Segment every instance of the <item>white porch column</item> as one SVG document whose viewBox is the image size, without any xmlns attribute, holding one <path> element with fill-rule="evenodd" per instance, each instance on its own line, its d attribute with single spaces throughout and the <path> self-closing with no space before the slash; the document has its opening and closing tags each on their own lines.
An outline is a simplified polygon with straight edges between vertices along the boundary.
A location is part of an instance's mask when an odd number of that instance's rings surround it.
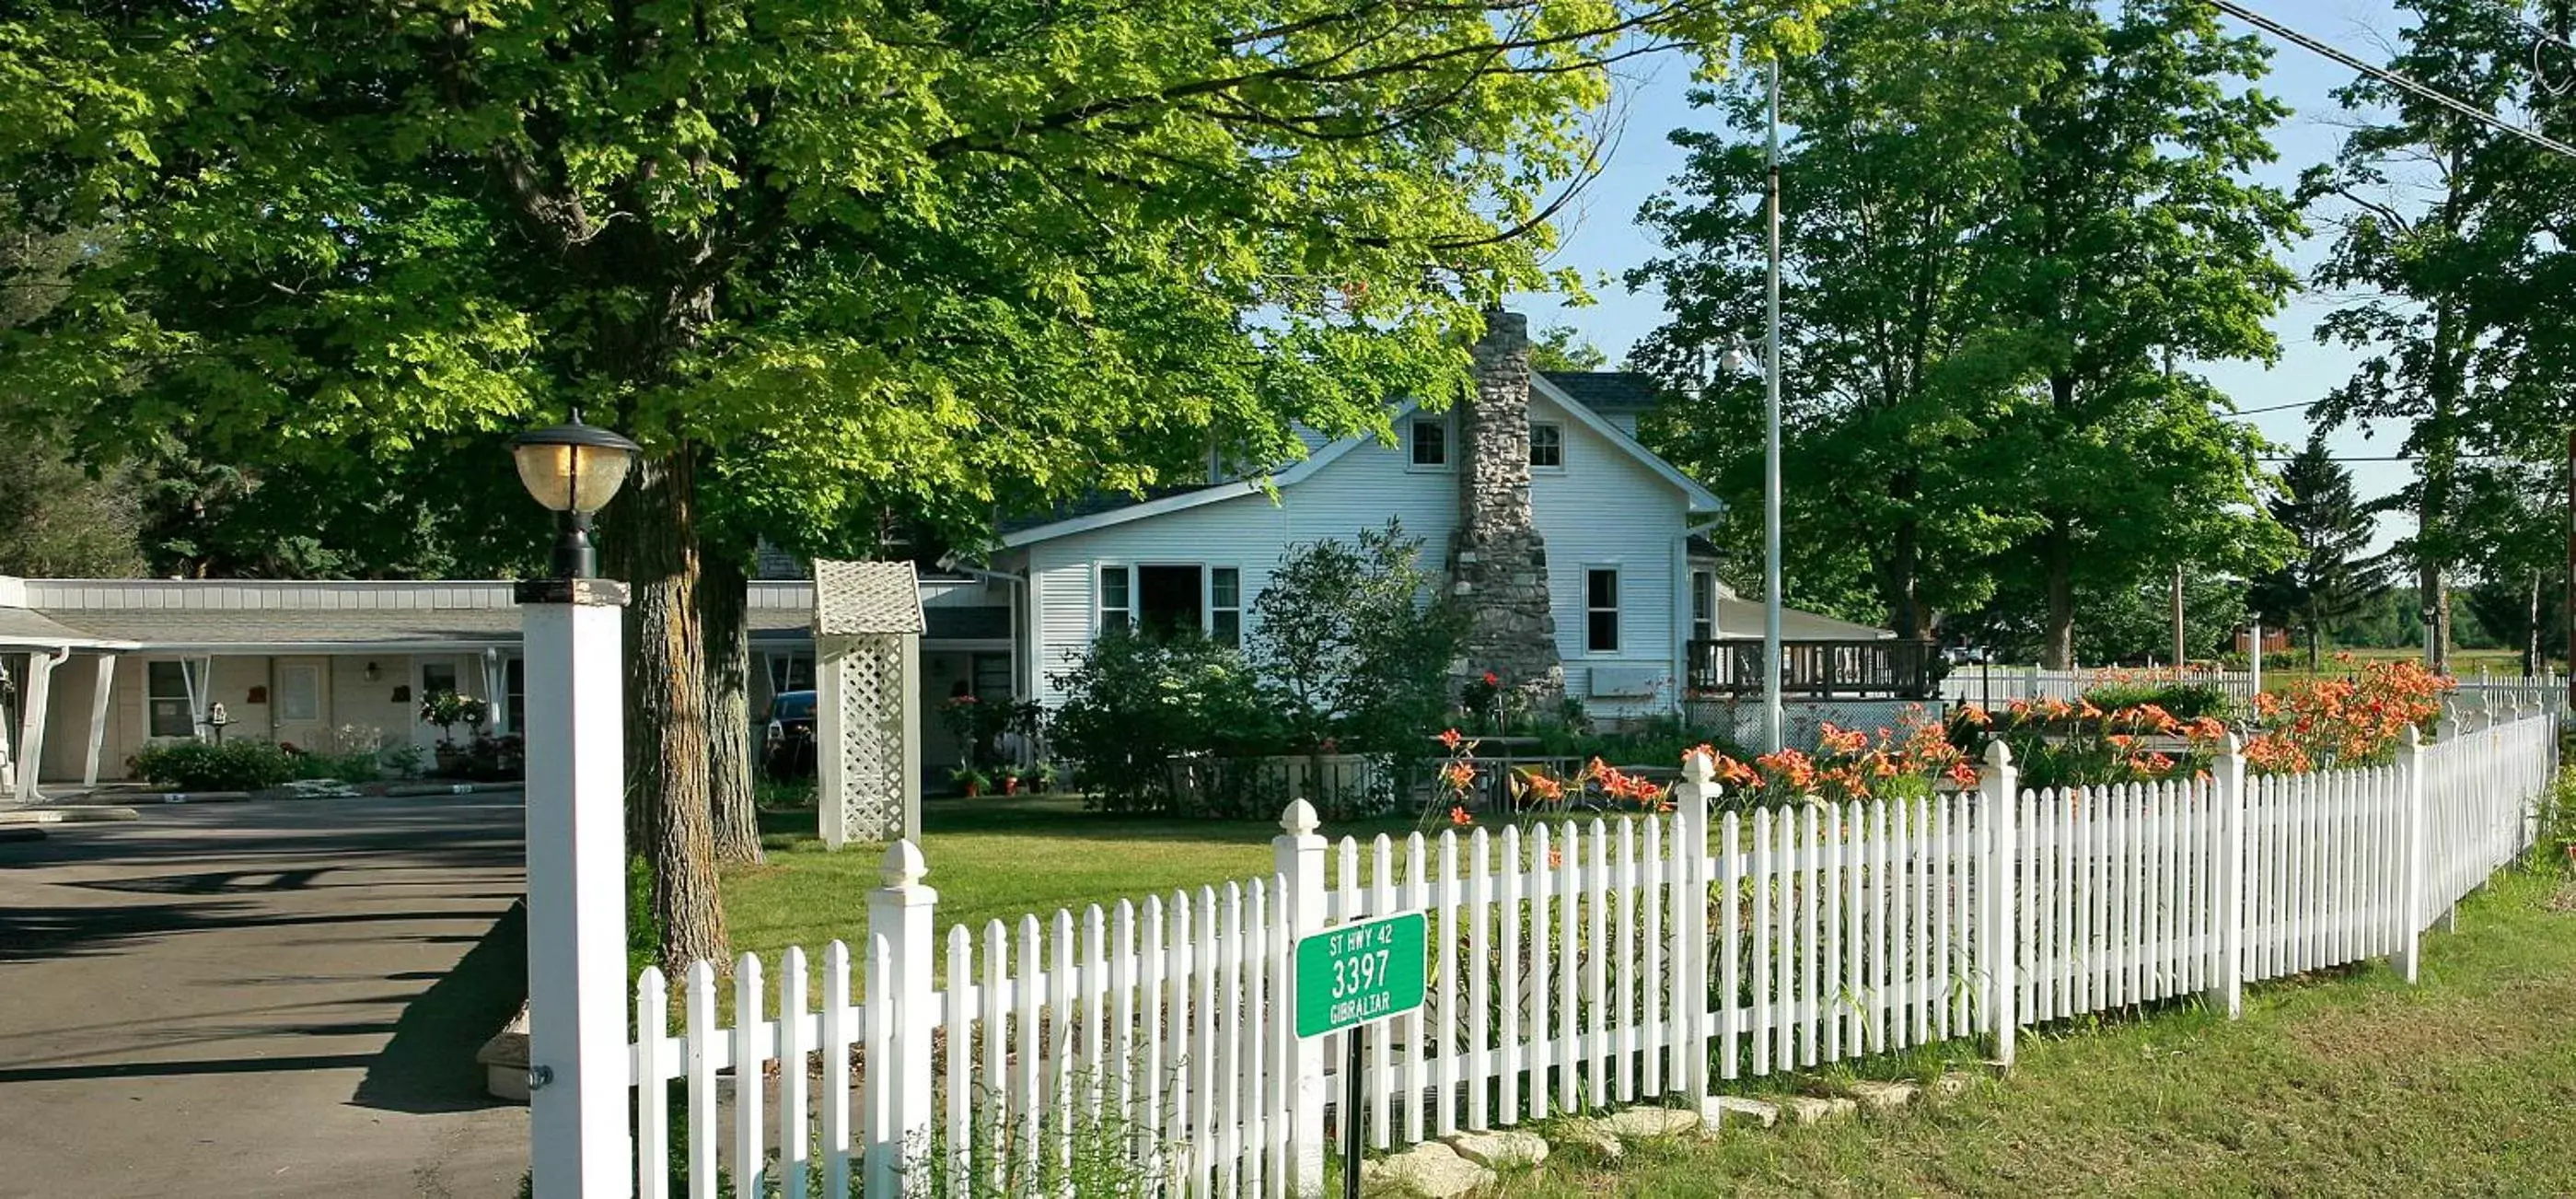
<svg viewBox="0 0 2576 1199">
<path fill-rule="evenodd" d="M 632 1194 L 625 980 L 625 873 L 621 640 L 625 585 L 603 579 L 523 581 L 516 594 L 523 618 L 527 696 L 526 846 L 532 1183 L 535 1199 L 618 1198 Z"/>
<path fill-rule="evenodd" d="M 917 844 L 922 836 L 923 755 L 920 750 L 921 743 L 922 676 L 920 662 L 920 636 L 904 635 L 899 638 L 899 679 L 890 692 L 901 705 L 902 743 L 904 751 L 893 765 L 900 776 L 898 791 L 902 806 L 900 822 L 903 838 Z"/>
<path fill-rule="evenodd" d="M 829 849 L 838 850 L 849 838 L 847 819 L 849 782 L 845 766 L 847 732 L 844 719 L 847 660 L 851 650 L 845 638 L 816 637 L 816 688 L 815 733 L 819 835 Z"/>
<path fill-rule="evenodd" d="M 84 786 L 93 787 L 97 785 L 105 735 L 111 709 L 110 698 L 117 660 L 114 654 L 101 653 L 97 657 L 90 726 L 83 780 Z"/>
<path fill-rule="evenodd" d="M 64 648 L 51 655 L 29 653 L 29 676 L 24 694 L 15 799 L 21 804 L 30 804 L 42 798 L 36 784 L 42 768 L 42 749 L 49 702 L 51 673 L 56 666 L 68 659 L 70 649 Z"/>
</svg>

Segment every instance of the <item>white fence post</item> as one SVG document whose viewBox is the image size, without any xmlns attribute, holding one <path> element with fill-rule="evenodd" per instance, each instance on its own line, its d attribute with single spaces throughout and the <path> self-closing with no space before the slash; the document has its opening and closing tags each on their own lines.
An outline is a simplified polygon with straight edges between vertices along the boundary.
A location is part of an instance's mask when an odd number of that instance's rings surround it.
<svg viewBox="0 0 2576 1199">
<path fill-rule="evenodd" d="M 1979 958 L 1987 980 L 1987 1030 L 1994 1061 L 2008 1068 L 2014 1061 L 2017 1023 L 2018 900 L 2013 887 L 2018 856 L 2016 812 L 2018 801 L 2017 774 L 2009 747 L 2000 738 L 1988 743 L 1985 771 L 1979 781 L 1982 864 L 1978 880 L 1981 932 Z"/>
<path fill-rule="evenodd" d="M 2399 920 L 2396 943 L 2400 948 L 2393 961 L 2409 984 L 2419 980 L 2423 897 L 2427 864 L 2425 860 L 2424 761 L 2420 732 L 2410 724 L 2403 734 L 2398 755 L 2402 793 Z"/>
<path fill-rule="evenodd" d="M 2217 839 L 2214 850 L 2211 908 L 2214 914 L 2214 966 L 2208 999 L 2232 1020 L 2242 1015 L 2245 955 L 2245 911 L 2246 825 L 2245 767 L 2238 736 L 2232 731 L 2224 735 L 2212 769 L 2211 799 Z"/>
<path fill-rule="evenodd" d="M 1689 898 L 1678 908 L 1679 926 L 1671 931 L 1676 990 L 1673 1035 L 1682 1048 L 1683 1073 L 1674 1080 L 1696 1107 L 1711 1093 L 1708 1051 L 1709 973 L 1711 950 L 1708 928 L 1709 855 L 1708 844 L 1709 809 L 1717 787 L 1710 755 L 1695 751 L 1686 758 L 1683 783 L 1674 792 L 1678 820 L 1672 849 L 1673 884 Z"/>
<path fill-rule="evenodd" d="M 869 1129 L 873 1141 L 867 1156 L 868 1193 L 894 1195 L 913 1188 L 915 1163 L 927 1164 L 934 1118 L 932 1041 L 936 1018 L 933 926 L 937 892 L 921 882 L 928 872 L 922 854 L 910 840 L 898 840 L 887 848 L 882 869 L 883 886 L 867 896 L 869 934 L 883 938 L 891 951 L 890 978 L 869 977 L 864 1004 L 888 1006 L 889 1060 L 865 1062 L 867 1071 L 887 1070 L 891 1075 L 881 1092 L 889 1099 L 890 1115 L 884 1127 Z M 966 1052 L 965 1029 L 951 1029 L 951 1052 Z M 737 1020 L 757 1019 L 755 1014 L 737 1013 Z"/>
<path fill-rule="evenodd" d="M 526 838 L 531 1186 L 538 1199 L 577 1196 L 621 1197 L 631 1193 L 635 1167 L 630 1155 L 626 967 L 622 628 L 625 585 L 602 579 L 522 581 L 517 590 L 527 659 Z M 23 763 L 32 779 L 33 757 Z M 667 1170 L 658 1160 L 645 1169 Z"/>
<path fill-rule="evenodd" d="M 1279 1079 L 1280 1092 L 1288 1099 L 1289 1111 L 1272 1113 L 1288 1121 L 1289 1192 L 1303 1196 L 1319 1196 L 1325 1191 L 1324 1152 L 1326 1141 L 1323 1117 L 1326 1082 L 1322 1039 L 1297 1037 L 1295 1030 L 1293 965 L 1280 995 L 1272 999 L 1272 1034 L 1289 1048 L 1290 1077 Z M 1274 839 L 1274 873 L 1284 879 L 1276 919 L 1283 934 L 1292 939 L 1322 931 L 1326 924 L 1326 839 L 1316 833 L 1319 823 L 1315 808 L 1300 798 L 1289 803 L 1281 819 L 1282 834 Z"/>
</svg>

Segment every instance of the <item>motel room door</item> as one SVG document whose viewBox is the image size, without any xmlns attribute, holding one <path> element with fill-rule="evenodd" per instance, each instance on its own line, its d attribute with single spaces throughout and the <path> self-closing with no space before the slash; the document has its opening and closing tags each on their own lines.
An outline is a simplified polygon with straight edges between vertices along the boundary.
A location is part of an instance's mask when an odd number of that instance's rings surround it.
<svg viewBox="0 0 2576 1199">
<path fill-rule="evenodd" d="M 336 752 L 338 748 L 330 720 L 330 660 L 323 657 L 283 657 L 276 659 L 276 694 L 273 698 L 275 739 L 312 752 Z"/>
</svg>

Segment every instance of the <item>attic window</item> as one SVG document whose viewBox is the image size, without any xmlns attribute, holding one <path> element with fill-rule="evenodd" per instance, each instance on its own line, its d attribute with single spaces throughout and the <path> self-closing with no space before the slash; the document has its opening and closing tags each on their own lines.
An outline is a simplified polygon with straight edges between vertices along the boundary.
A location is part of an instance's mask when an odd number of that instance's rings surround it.
<svg viewBox="0 0 2576 1199">
<path fill-rule="evenodd" d="M 1448 465 L 1447 426 L 1445 420 L 1425 418 L 1411 421 L 1410 464 L 1417 468 L 1441 468 Z"/>
<path fill-rule="evenodd" d="M 1530 427 L 1529 465 L 1534 469 L 1563 469 L 1564 463 L 1563 426 L 1550 422 L 1533 422 Z"/>
</svg>

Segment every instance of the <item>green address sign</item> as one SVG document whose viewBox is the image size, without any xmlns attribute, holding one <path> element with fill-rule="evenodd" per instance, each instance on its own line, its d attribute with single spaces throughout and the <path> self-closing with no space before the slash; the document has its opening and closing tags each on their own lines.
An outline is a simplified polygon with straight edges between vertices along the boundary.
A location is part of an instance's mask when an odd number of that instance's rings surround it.
<svg viewBox="0 0 2576 1199">
<path fill-rule="evenodd" d="M 1427 924 L 1423 913 L 1413 912 L 1354 922 L 1300 939 L 1295 946 L 1296 1031 L 1300 1037 L 1313 1037 L 1382 1020 L 1424 1006 L 1427 965 Z"/>
</svg>

